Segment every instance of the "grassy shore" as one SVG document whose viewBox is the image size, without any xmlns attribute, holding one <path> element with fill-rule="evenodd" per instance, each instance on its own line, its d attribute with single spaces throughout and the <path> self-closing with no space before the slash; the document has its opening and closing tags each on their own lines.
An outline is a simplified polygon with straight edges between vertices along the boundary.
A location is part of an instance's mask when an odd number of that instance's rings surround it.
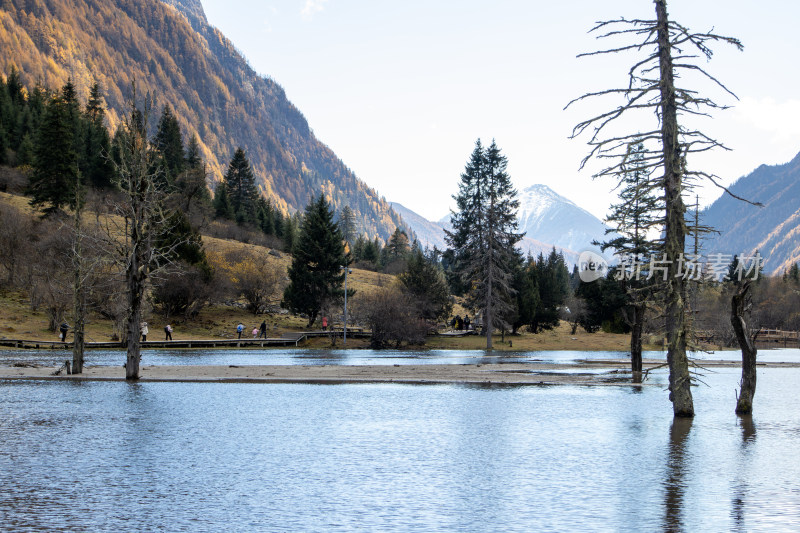
<svg viewBox="0 0 800 533">
<path fill-rule="evenodd" d="M 237 307 L 211 306 L 202 310 L 194 320 L 170 319 L 174 339 L 236 338 L 236 325 L 241 321 L 248 332 L 266 320 L 269 337 L 280 337 L 283 333 L 307 330 L 307 320 L 287 314 L 255 315 Z M 573 335 L 568 324 L 563 323 L 557 328 L 537 334 L 525 333 L 516 336 L 506 335 L 504 341 L 500 334 L 493 338 L 494 349 L 502 351 L 575 350 L 627 351 L 629 347 L 629 336 L 602 332 L 589 334 L 579 328 Z M 57 333 L 49 331 L 47 315 L 41 310 L 32 310 L 27 295 L 19 292 L 0 294 L 0 338 L 53 341 L 59 340 Z M 462 337 L 440 336 L 429 337 L 424 349 L 452 349 L 479 350 L 485 348 L 486 339 L 475 335 Z M 86 337 L 88 341 L 103 342 L 114 340 L 111 321 L 92 315 L 86 326 Z M 163 326 L 168 322 L 162 316 L 152 315 L 147 318 L 150 328 L 149 340 L 162 340 L 164 335 Z M 321 348 L 332 347 L 328 338 L 316 338 L 305 342 L 304 347 Z M 347 342 L 347 348 L 363 348 L 369 345 L 369 340 L 349 338 Z M 661 346 L 647 345 L 644 349 L 659 350 Z M 342 347 L 342 339 L 337 339 L 335 346 Z"/>
</svg>

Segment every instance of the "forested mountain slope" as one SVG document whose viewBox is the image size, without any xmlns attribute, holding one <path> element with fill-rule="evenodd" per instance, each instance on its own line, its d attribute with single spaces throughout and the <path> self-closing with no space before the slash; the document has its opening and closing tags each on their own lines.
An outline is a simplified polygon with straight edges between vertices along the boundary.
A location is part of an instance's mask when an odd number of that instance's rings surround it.
<svg viewBox="0 0 800 533">
<path fill-rule="evenodd" d="M 703 245 L 704 254 L 720 253 L 749 255 L 759 251 L 765 260 L 765 272 L 772 274 L 782 273 L 786 268 L 800 260 L 800 153 L 791 161 L 782 165 L 762 165 L 748 175 L 741 178 L 730 187 L 731 192 L 752 202 L 760 202 L 764 207 L 758 207 L 724 194 L 702 213 L 702 222 L 714 228 L 720 233 L 707 238 Z"/>
<path fill-rule="evenodd" d="M 369 236 L 387 238 L 403 221 L 377 193 L 357 178 L 329 148 L 316 139 L 303 115 L 287 98 L 285 92 L 275 81 L 257 75 L 227 38 L 207 23 L 199 0 L 0 0 L 0 55 L 5 73 L 13 66 L 19 70 L 24 84 L 31 86 L 38 82 L 48 87 L 61 87 L 70 76 L 84 102 L 94 78 L 100 83 L 109 109 L 108 120 L 113 131 L 125 109 L 135 80 L 139 96 L 149 92 L 156 97 L 153 124 L 165 103 L 171 105 L 187 139 L 197 133 L 212 182 L 219 181 L 237 145 L 246 149 L 262 191 L 285 213 L 304 208 L 313 196 L 325 191 L 336 210 L 348 204 L 355 212 L 359 229 Z"/>
</svg>

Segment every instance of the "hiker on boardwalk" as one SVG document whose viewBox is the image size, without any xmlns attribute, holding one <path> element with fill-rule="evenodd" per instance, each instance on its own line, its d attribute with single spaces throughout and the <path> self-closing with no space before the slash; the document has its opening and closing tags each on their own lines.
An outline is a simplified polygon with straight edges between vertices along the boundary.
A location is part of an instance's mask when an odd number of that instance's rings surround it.
<svg viewBox="0 0 800 533">
<path fill-rule="evenodd" d="M 267 328 L 266 321 L 263 321 L 260 327 L 259 334 L 259 338 L 263 338 L 266 339 L 267 337 Z"/>
<path fill-rule="evenodd" d="M 149 332 L 149 330 L 147 322 L 142 322 L 140 327 L 141 339 L 144 342 L 148 341 L 147 340 L 147 335 Z"/>
<path fill-rule="evenodd" d="M 467 315 L 465 315 L 464 320 L 464 329 L 467 331 L 469 331 L 471 322 L 469 316 Z"/>
<path fill-rule="evenodd" d="M 59 329 L 61 336 L 61 342 L 66 342 L 66 336 L 69 329 L 69 326 L 65 320 L 60 326 Z"/>
<path fill-rule="evenodd" d="M 322 319 L 322 330 L 325 331 L 327 330 L 328 322 L 327 316 L 323 316 Z"/>
<path fill-rule="evenodd" d="M 257 339 L 259 333 L 259 329 L 258 327 L 254 327 L 252 331 L 253 338 L 254 340 Z"/>
<path fill-rule="evenodd" d="M 244 326 L 240 321 L 236 329 L 238 335 L 238 339 L 241 339 L 242 332 L 244 331 Z"/>
<path fill-rule="evenodd" d="M 172 332 L 173 330 L 170 324 L 165 325 L 165 341 L 172 341 Z"/>
</svg>

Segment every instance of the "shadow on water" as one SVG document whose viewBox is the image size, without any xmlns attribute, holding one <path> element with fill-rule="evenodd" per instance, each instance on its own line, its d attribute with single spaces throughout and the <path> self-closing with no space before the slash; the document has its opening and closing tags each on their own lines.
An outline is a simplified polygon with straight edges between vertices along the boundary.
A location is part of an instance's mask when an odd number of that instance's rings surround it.
<svg viewBox="0 0 800 533">
<path fill-rule="evenodd" d="M 734 531 L 747 531 L 745 520 L 746 503 L 749 487 L 747 480 L 749 471 L 748 467 L 751 462 L 752 449 L 754 448 L 756 437 L 756 428 L 751 415 L 738 416 L 738 423 L 741 429 L 741 440 L 738 466 L 732 492 L 731 516 L 734 526 Z"/>
<path fill-rule="evenodd" d="M 686 475 L 688 470 L 687 461 L 687 443 L 693 420 L 691 418 L 675 417 L 670 428 L 669 450 L 666 477 L 664 482 L 665 488 L 665 513 L 663 531 L 682 531 L 683 518 L 682 513 L 684 495 L 686 488 Z"/>
</svg>

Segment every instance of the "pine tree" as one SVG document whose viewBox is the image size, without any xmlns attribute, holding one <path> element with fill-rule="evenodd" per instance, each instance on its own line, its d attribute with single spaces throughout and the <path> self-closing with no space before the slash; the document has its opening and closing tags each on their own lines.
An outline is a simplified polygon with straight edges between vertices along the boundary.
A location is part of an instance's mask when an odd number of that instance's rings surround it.
<svg viewBox="0 0 800 533">
<path fill-rule="evenodd" d="M 39 130 L 34 151 L 35 159 L 34 171 L 27 191 L 31 196 L 30 205 L 41 207 L 44 217 L 57 213 L 63 205 L 73 205 L 75 198 L 74 189 L 79 174 L 78 157 L 73 144 L 75 133 L 74 123 L 70 119 L 70 108 L 61 96 L 56 96 L 47 104 L 43 123 Z"/>
<path fill-rule="evenodd" d="M 644 144 L 640 142 L 634 142 L 629 148 L 623 164 L 619 182 L 620 190 L 620 203 L 612 205 L 606 221 L 610 226 L 606 234 L 615 233 L 613 238 L 600 244 L 602 251 L 612 248 L 617 256 L 630 259 L 627 264 L 647 264 L 650 258 L 659 256 L 664 252 L 662 243 L 649 239 L 648 233 L 661 230 L 664 224 L 664 207 L 663 195 L 659 194 L 660 182 L 651 178 L 651 168 L 647 165 L 648 157 Z M 619 280 L 628 296 L 628 301 L 626 318 L 631 328 L 630 352 L 631 356 L 631 369 L 637 380 L 642 370 L 642 336 L 647 303 L 656 288 L 655 279 L 647 280 L 647 274 L 620 272 Z"/>
<path fill-rule="evenodd" d="M 356 232 L 356 220 L 354 211 L 350 207 L 349 205 L 345 205 L 340 214 L 339 223 L 345 240 L 352 249 Z"/>
<path fill-rule="evenodd" d="M 538 333 L 544 330 L 549 330 L 559 325 L 559 309 L 564 303 L 569 294 L 569 275 L 563 255 L 553 248 L 546 258 L 541 252 L 536 261 L 528 263 L 526 270 L 531 281 L 538 289 L 538 305 L 534 306 L 529 325 L 532 333 Z"/>
<path fill-rule="evenodd" d="M 506 171 L 507 161 L 494 141 L 489 148 L 483 149 L 479 139 L 462 175 L 458 193 L 454 198 L 459 209 L 452 216 L 453 230 L 445 233 L 448 244 L 455 251 L 456 267 L 462 278 L 471 287 L 468 300 L 471 306 L 482 313 L 487 342 L 487 349 L 492 349 L 492 333 L 496 326 L 504 330 L 511 328 L 507 319 L 513 315 L 514 309 L 512 278 L 514 269 L 520 258 L 515 247 L 523 235 L 516 232 L 517 226 L 516 214 L 519 204 L 509 176 Z"/>
<path fill-rule="evenodd" d="M 203 164 L 203 160 L 199 143 L 199 141 L 196 135 L 192 135 L 186 149 L 185 160 L 186 168 L 191 169 L 202 168 Z"/>
<path fill-rule="evenodd" d="M 223 181 L 217 185 L 214 196 L 213 202 L 213 206 L 215 214 L 218 217 L 232 220 L 235 216 L 232 204 L 228 192 L 226 183 Z"/>
<path fill-rule="evenodd" d="M 386 245 L 384 249 L 388 262 L 389 262 L 405 258 L 410 251 L 409 240 L 407 234 L 399 228 L 396 228 Z"/>
<path fill-rule="evenodd" d="M 85 144 L 85 174 L 87 183 L 96 188 L 106 189 L 112 187 L 114 178 L 114 168 L 111 159 L 111 141 L 109 133 L 104 123 L 105 115 L 99 84 L 95 82 L 91 87 L 89 100 L 86 105 L 84 115 L 87 122 L 87 130 Z"/>
<path fill-rule="evenodd" d="M 255 182 L 255 178 L 243 148 L 237 148 L 226 173 L 225 178 L 226 191 L 229 197 L 235 220 L 240 224 L 257 224 L 257 202 L 259 195 Z"/>
<path fill-rule="evenodd" d="M 161 163 L 164 167 L 168 183 L 173 183 L 178 176 L 182 173 L 185 167 L 183 140 L 178 122 L 168 104 L 163 107 L 162 114 L 159 121 L 156 135 L 154 139 L 154 144 L 160 155 Z"/>
<path fill-rule="evenodd" d="M 289 268 L 290 283 L 285 290 L 282 306 L 295 313 L 302 313 L 308 315 L 308 327 L 313 325 L 322 307 L 327 304 L 334 304 L 343 297 L 344 268 L 350 263 L 350 257 L 345 252 L 341 230 L 333 220 L 333 212 L 322 194 L 307 206 L 297 240 L 294 247 L 292 264 Z"/>
<path fill-rule="evenodd" d="M 258 200 L 258 207 L 257 212 L 258 224 L 262 232 L 267 235 L 274 235 L 274 218 L 273 209 L 270 201 L 262 196 L 260 196 Z"/>
<path fill-rule="evenodd" d="M 452 310 L 452 304 L 446 280 L 439 266 L 426 258 L 421 250 L 416 249 L 409 255 L 406 271 L 397 277 L 408 292 L 413 295 L 418 304 L 417 309 L 420 317 L 432 323 L 447 317 Z"/>
</svg>

